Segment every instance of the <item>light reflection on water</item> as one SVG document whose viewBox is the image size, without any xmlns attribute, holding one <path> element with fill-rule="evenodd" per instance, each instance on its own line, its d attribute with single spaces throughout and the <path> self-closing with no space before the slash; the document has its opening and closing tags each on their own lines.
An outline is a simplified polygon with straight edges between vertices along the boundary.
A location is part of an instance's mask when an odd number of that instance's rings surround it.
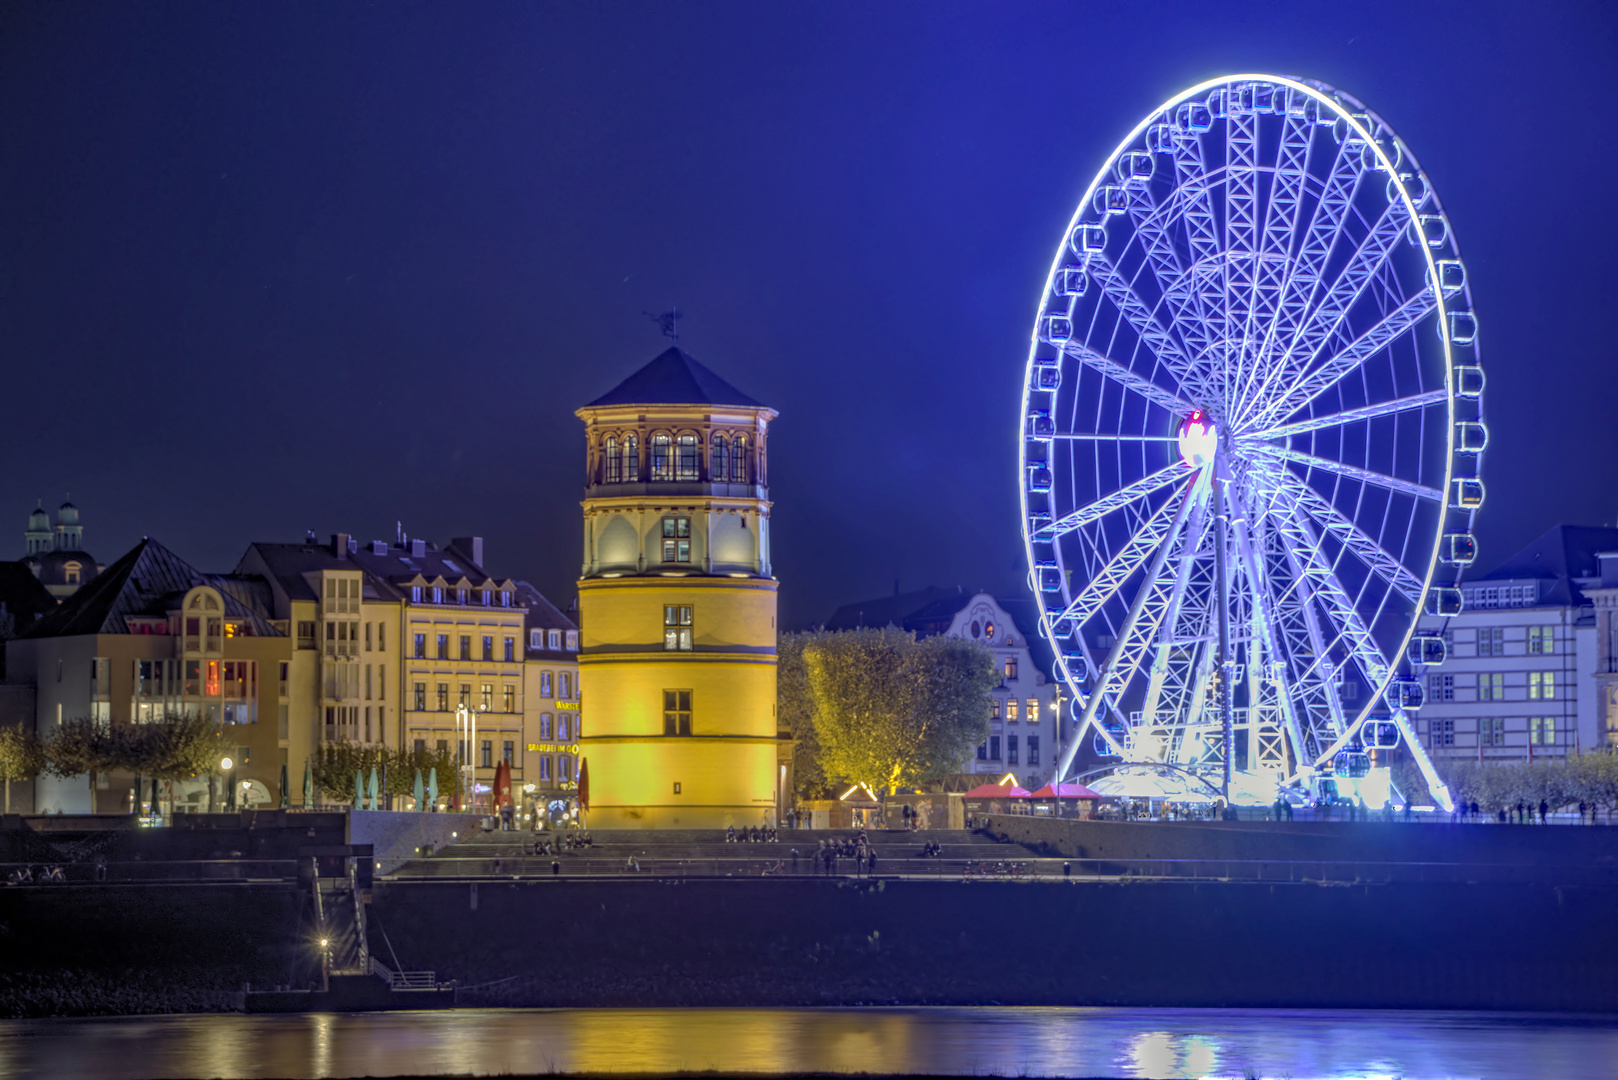
<svg viewBox="0 0 1618 1080">
<path fill-rule="evenodd" d="M 74 1020 L 0 1021 L 0 1078 L 90 1075 L 109 1078 L 387 1076 L 425 1074 L 664 1073 L 675 1071 L 999 1074 L 1003 1076 L 1348 1078 L 1551 1077 L 1567 1080 L 1618 1076 L 1618 1017 L 1423 1012 L 1034 1008 L 879 1008 L 875 1009 L 653 1009 L 493 1010 L 292 1016 L 205 1015 Z"/>
</svg>

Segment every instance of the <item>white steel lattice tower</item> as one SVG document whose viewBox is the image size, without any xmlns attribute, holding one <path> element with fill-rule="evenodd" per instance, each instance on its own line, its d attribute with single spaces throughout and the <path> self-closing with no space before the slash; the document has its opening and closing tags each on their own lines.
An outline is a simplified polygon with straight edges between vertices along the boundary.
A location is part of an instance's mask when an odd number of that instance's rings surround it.
<svg viewBox="0 0 1618 1080">
<path fill-rule="evenodd" d="M 1241 74 L 1200 84 L 1164 103 L 1125 137 L 1089 187 L 1059 246 L 1036 318 L 1020 420 L 1020 487 L 1030 576 L 1080 723 L 1059 767 L 1068 776 L 1081 745 L 1119 762 L 1174 766 L 1242 801 L 1271 801 L 1280 785 L 1300 784 L 1317 793 L 1365 776 L 1375 753 L 1406 745 L 1439 802 L 1450 802 L 1412 728 L 1424 668 L 1444 661 L 1443 638 L 1415 634 L 1418 616 L 1459 613 L 1459 575 L 1475 556 L 1471 522 L 1484 497 L 1479 468 L 1487 437 L 1480 410 L 1483 385 L 1469 286 L 1446 215 L 1408 147 L 1358 101 L 1315 81 Z"/>
</svg>

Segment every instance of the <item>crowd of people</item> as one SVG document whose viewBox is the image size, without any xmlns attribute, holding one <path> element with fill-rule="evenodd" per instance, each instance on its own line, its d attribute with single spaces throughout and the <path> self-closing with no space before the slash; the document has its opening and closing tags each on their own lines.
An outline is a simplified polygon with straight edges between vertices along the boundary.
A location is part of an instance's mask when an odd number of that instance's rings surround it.
<svg viewBox="0 0 1618 1080">
<path fill-rule="evenodd" d="M 725 843 L 771 843 L 778 842 L 777 830 L 771 826 L 761 827 L 757 826 L 747 827 L 737 830 L 735 826 L 729 826 L 726 831 L 725 838 Z"/>
</svg>

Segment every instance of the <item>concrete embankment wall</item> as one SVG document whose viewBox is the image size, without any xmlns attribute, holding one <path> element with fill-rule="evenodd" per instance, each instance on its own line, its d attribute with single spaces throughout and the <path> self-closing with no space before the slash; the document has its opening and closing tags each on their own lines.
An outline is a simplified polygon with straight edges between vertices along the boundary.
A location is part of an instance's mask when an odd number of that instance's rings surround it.
<svg viewBox="0 0 1618 1080">
<path fill-rule="evenodd" d="M 1618 1010 L 1618 889 L 1410 884 L 1342 886 L 1258 883 L 933 881 L 856 882 L 850 879 L 624 880 L 377 884 L 372 944 L 385 957 L 376 927 L 385 929 L 401 964 L 476 983 L 511 978 L 480 1001 L 527 1005 L 932 1003 Z"/>
<path fill-rule="evenodd" d="M 984 830 L 999 839 L 1025 845 L 1036 852 L 1078 859 L 1135 860 L 1218 860 L 1466 863 L 1548 868 L 1618 866 L 1618 827 L 1545 826 L 1319 822 L 1277 823 L 1243 822 L 1156 823 L 1091 821 L 996 815 L 990 818 Z"/>
</svg>

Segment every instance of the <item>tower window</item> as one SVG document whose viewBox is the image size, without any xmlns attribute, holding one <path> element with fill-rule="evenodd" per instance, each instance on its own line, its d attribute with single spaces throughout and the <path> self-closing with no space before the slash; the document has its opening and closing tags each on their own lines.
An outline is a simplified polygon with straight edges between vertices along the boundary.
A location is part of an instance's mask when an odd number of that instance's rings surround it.
<svg viewBox="0 0 1618 1080">
<path fill-rule="evenodd" d="M 638 443 L 635 435 L 627 435 L 624 440 L 623 457 L 623 481 L 632 483 L 638 481 L 639 477 Z"/>
<path fill-rule="evenodd" d="M 674 466 L 672 452 L 672 442 L 669 436 L 665 434 L 653 435 L 651 442 L 651 481 L 668 481 L 674 479 Z"/>
<path fill-rule="evenodd" d="M 664 706 L 664 735 L 690 735 L 692 726 L 692 691 L 688 689 L 663 690 Z"/>
<path fill-rule="evenodd" d="M 699 479 L 699 460 L 697 436 L 688 434 L 678 436 L 677 442 L 676 479 L 680 481 L 695 481 Z"/>
<path fill-rule="evenodd" d="M 693 619 L 691 606 L 665 605 L 664 610 L 665 651 L 692 651 L 692 631 Z"/>
<path fill-rule="evenodd" d="M 727 483 L 729 479 L 729 446 L 726 436 L 722 434 L 715 434 L 712 443 L 710 469 L 713 483 Z"/>
<path fill-rule="evenodd" d="M 603 457 L 605 466 L 603 479 L 605 483 L 620 483 L 622 479 L 622 460 L 619 456 L 618 439 L 614 436 L 608 436 L 604 442 Z"/>
<path fill-rule="evenodd" d="M 734 439 L 731 466 L 731 483 L 749 483 L 748 470 L 747 445 L 747 437 L 738 434 Z"/>
<path fill-rule="evenodd" d="M 691 523 L 689 517 L 671 517 L 662 519 L 663 551 L 663 563 L 690 563 L 690 547 Z"/>
</svg>

